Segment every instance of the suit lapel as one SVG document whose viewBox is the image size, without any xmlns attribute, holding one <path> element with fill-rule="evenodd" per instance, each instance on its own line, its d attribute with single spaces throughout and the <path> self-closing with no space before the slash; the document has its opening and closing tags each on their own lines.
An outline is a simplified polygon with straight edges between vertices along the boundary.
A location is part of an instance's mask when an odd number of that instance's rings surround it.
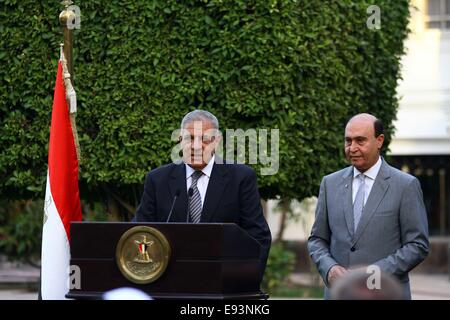
<svg viewBox="0 0 450 320">
<path fill-rule="evenodd" d="M 219 164 L 216 162 L 213 167 L 207 189 L 203 206 L 201 218 L 201 222 L 211 222 L 214 214 L 224 192 L 225 187 L 228 182 L 227 175 L 227 166 L 224 164 Z"/>
<path fill-rule="evenodd" d="M 343 174 L 342 179 L 343 177 L 342 183 L 340 189 L 339 187 L 340 193 L 338 199 L 342 199 L 343 205 L 344 215 L 349 233 L 353 238 L 354 222 L 353 214 L 352 193 L 352 179 L 353 167 L 349 167 L 347 171 Z"/>
<path fill-rule="evenodd" d="M 185 163 L 176 164 L 171 174 L 169 185 L 170 192 L 171 194 L 170 199 L 173 199 L 178 188 L 180 190 L 180 194 L 174 206 L 172 222 L 186 222 L 187 212 L 187 195 L 186 174 Z"/>
<path fill-rule="evenodd" d="M 360 221 L 356 231 L 355 236 L 353 241 L 353 245 L 358 241 L 368 224 L 379 205 L 383 199 L 389 187 L 388 179 L 390 178 L 389 166 L 383 161 L 380 170 L 375 180 L 368 198 Z"/>
</svg>

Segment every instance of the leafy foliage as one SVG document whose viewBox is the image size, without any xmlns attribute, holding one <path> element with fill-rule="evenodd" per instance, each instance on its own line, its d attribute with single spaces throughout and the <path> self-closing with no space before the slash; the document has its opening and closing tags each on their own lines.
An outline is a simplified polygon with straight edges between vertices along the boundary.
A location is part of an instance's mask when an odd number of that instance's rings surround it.
<svg viewBox="0 0 450 320">
<path fill-rule="evenodd" d="M 4 254 L 11 260 L 26 262 L 35 265 L 39 264 L 41 253 L 42 232 L 44 211 L 44 204 L 42 199 L 34 201 L 28 200 L 18 200 L 14 201 L 0 200 L 0 254 Z M 84 220 L 89 221 L 103 221 L 108 220 L 108 215 L 104 212 L 100 202 L 92 206 L 85 205 L 83 208 Z"/>
<path fill-rule="evenodd" d="M 352 114 L 367 111 L 375 114 L 386 123 L 388 143 L 397 107 L 395 91 L 404 39 L 407 33 L 408 0 L 377 0 L 382 12 L 381 31 L 369 30 L 366 26 L 368 1 L 253 0 L 137 1 L 125 0 L 120 2 L 92 0 L 78 2 L 82 15 L 81 28 L 74 33 L 74 80 L 78 98 L 77 122 L 82 156 L 80 179 L 82 197 L 85 201 L 104 199 L 110 192 L 133 206 L 138 202 L 145 173 L 151 169 L 170 161 L 170 152 L 175 143 L 169 138 L 185 113 L 195 108 L 208 109 L 218 116 L 222 128 L 280 128 L 280 166 L 278 174 L 271 176 L 260 176 L 258 181 L 261 193 L 265 198 L 279 196 L 300 199 L 316 194 L 321 177 L 343 165 L 342 149 L 344 124 Z M 0 2 L 0 168 L 0 198 L 44 197 L 48 141 L 53 89 L 62 34 L 58 19 L 61 8 L 53 2 L 5 0 Z M 258 175 L 262 165 L 255 165 Z"/>
<path fill-rule="evenodd" d="M 42 235 L 43 201 L 19 201 L 11 202 L 3 200 L 0 203 L 0 253 L 5 254 L 11 259 L 36 264 L 40 257 L 40 251 Z"/>
<path fill-rule="evenodd" d="M 288 276 L 290 275 L 294 268 L 295 260 L 295 253 L 285 248 L 282 242 L 275 242 L 271 247 L 264 277 L 261 285 L 263 291 L 268 292 L 269 294 L 274 292 L 279 289 L 281 285 L 285 284 Z"/>
</svg>

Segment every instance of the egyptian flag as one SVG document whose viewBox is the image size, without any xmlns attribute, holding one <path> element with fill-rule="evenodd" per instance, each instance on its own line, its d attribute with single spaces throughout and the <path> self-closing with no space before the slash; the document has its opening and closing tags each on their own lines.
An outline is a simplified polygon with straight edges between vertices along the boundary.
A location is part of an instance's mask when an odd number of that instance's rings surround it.
<svg viewBox="0 0 450 320">
<path fill-rule="evenodd" d="M 63 54 L 61 49 L 61 58 L 58 64 L 58 68 L 54 94 L 50 134 L 46 191 L 44 210 L 44 221 L 42 239 L 41 274 L 41 299 L 64 299 L 69 287 L 70 237 L 70 221 L 82 221 L 82 216 L 79 196 L 78 177 L 78 161 L 75 141 L 69 114 L 68 102 L 66 96 L 66 91 L 71 101 L 70 92 L 74 90 L 69 83 L 67 88 L 69 74 L 67 73 Z"/>
</svg>

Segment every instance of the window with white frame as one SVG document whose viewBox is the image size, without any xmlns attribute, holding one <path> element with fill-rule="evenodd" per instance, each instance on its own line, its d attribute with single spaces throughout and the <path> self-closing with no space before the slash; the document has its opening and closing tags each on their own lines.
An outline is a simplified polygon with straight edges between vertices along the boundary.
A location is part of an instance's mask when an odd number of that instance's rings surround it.
<svg viewBox="0 0 450 320">
<path fill-rule="evenodd" d="M 427 0 L 427 27 L 431 29 L 445 29 L 450 30 L 450 0 Z"/>
</svg>

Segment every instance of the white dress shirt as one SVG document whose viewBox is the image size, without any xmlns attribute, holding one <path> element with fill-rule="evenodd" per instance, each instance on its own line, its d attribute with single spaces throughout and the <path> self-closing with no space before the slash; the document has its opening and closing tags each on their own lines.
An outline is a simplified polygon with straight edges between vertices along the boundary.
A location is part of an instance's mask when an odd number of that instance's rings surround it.
<svg viewBox="0 0 450 320">
<path fill-rule="evenodd" d="M 214 154 L 206 166 L 202 169 L 203 175 L 198 179 L 197 183 L 197 187 L 201 196 L 202 206 L 203 207 L 205 197 L 209 181 L 214 163 L 215 158 Z M 192 174 L 196 171 L 193 168 L 186 164 L 185 163 L 186 171 L 186 178 L 187 189 L 188 191 L 191 186 L 192 182 Z"/>
<path fill-rule="evenodd" d="M 370 169 L 369 169 L 363 173 L 365 176 L 365 184 L 364 201 L 364 205 L 365 205 L 369 196 L 375 180 L 381 167 L 382 161 L 380 156 L 378 160 Z M 358 190 L 360 185 L 360 179 L 356 178 L 361 172 L 357 169 L 354 166 L 354 172 L 352 188 L 352 202 L 354 203 L 356 196 Z"/>
</svg>

